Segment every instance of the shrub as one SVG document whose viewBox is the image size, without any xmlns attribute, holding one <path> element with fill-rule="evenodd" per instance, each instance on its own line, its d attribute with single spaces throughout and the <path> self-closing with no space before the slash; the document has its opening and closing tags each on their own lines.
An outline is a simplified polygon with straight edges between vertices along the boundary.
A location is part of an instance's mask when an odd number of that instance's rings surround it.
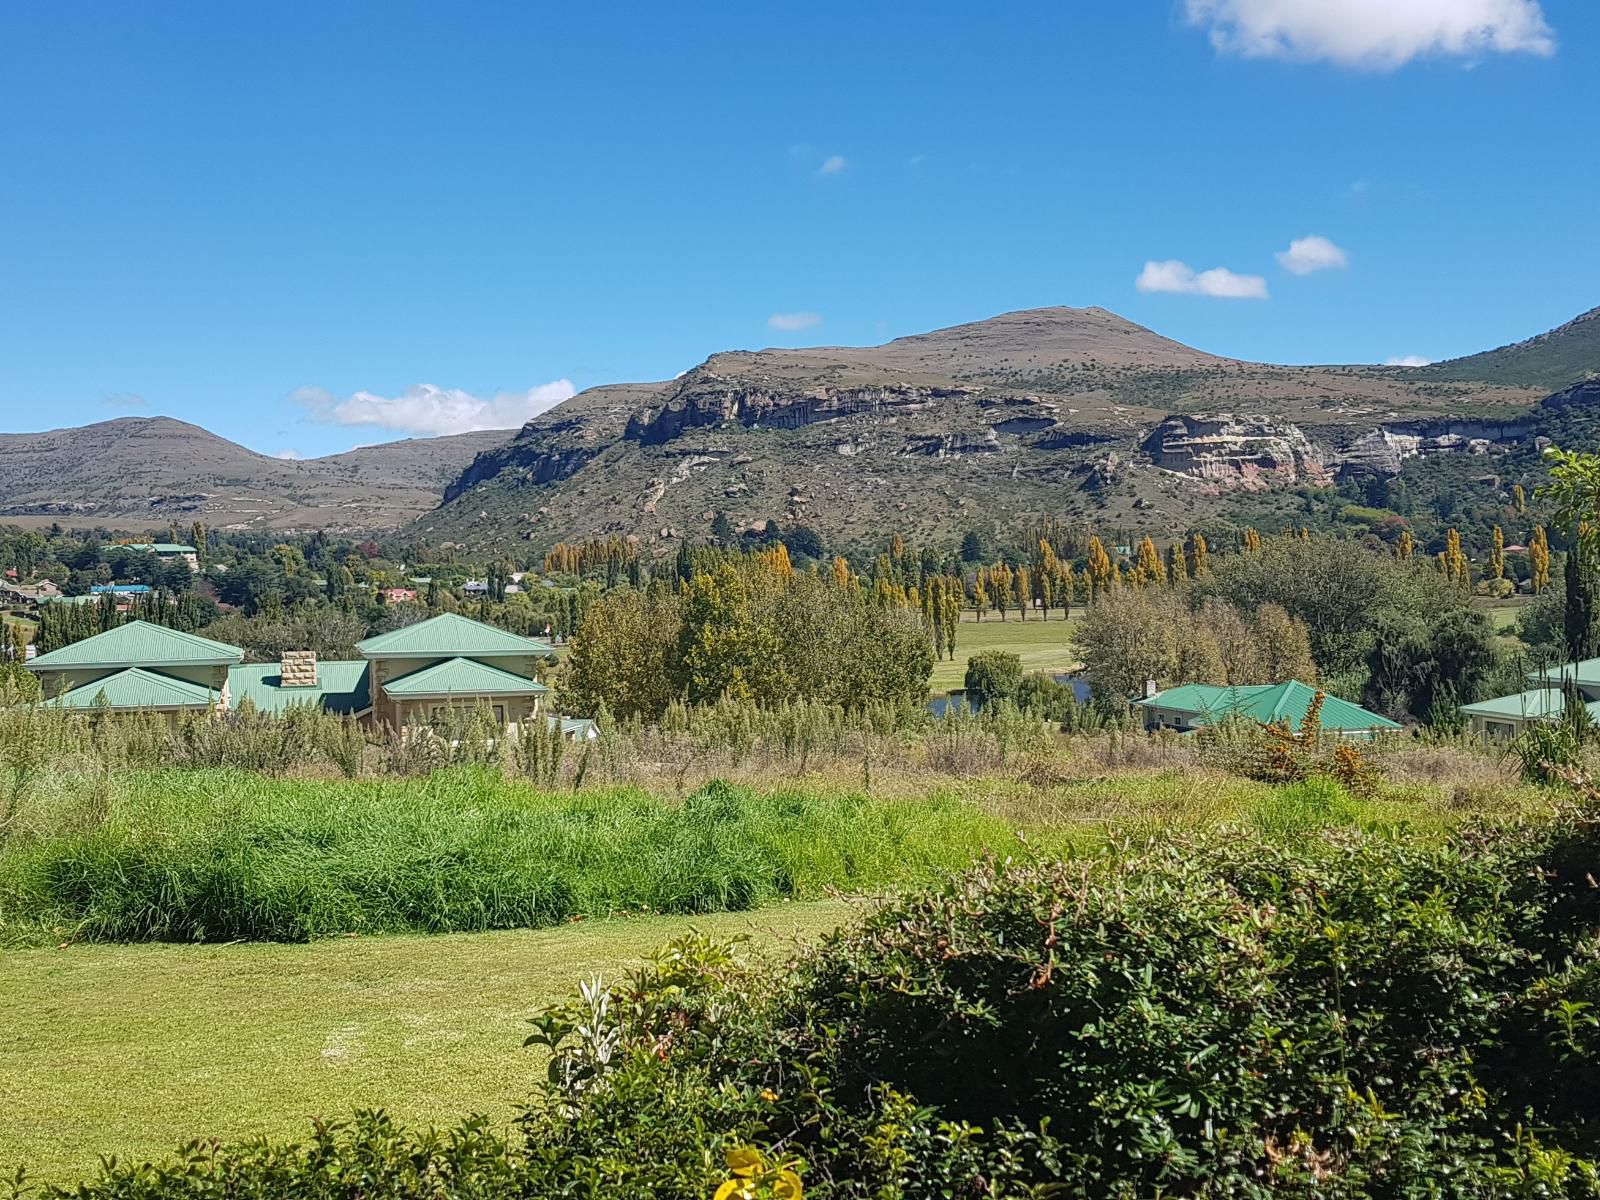
<svg viewBox="0 0 1600 1200">
<path fill-rule="evenodd" d="M 969 657 L 964 680 L 964 688 L 985 703 L 1012 699 L 1016 695 L 1023 679 L 1021 659 L 1017 654 L 991 649 Z"/>
<path fill-rule="evenodd" d="M 630 790 L 552 794 L 505 782 L 487 769 L 451 768 L 422 781 L 287 781 L 234 772 L 164 772 L 132 777 L 103 818 L 86 828 L 71 823 L 13 838 L 0 853 L 0 920 L 31 919 L 91 940 L 299 940 L 344 932 L 473 930 L 546 926 L 576 916 L 642 910 L 685 913 L 740 910 L 785 897 L 818 896 L 830 888 L 865 890 L 926 880 L 1010 839 L 1007 826 L 955 800 L 935 798 L 913 805 L 818 789 L 757 793 L 716 781 L 675 804 Z"/>
</svg>

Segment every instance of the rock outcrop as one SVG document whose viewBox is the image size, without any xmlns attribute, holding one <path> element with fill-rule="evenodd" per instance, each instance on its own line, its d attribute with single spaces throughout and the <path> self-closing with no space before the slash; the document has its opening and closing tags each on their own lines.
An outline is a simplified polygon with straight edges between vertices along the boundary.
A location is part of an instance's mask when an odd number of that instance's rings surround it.
<svg viewBox="0 0 1600 1200">
<path fill-rule="evenodd" d="M 1214 415 L 1172 415 L 1162 422 L 1142 443 L 1141 449 L 1156 467 L 1233 488 L 1259 490 L 1304 482 L 1327 484 L 1333 479 L 1326 462 L 1327 455 L 1297 426 L 1262 416 L 1218 414 Z"/>
</svg>

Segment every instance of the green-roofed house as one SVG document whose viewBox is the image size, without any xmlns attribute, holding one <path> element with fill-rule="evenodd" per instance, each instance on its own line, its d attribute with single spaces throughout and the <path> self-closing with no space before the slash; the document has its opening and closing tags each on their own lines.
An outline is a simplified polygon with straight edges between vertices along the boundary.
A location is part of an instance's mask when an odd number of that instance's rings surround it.
<svg viewBox="0 0 1600 1200">
<path fill-rule="evenodd" d="M 104 702 L 114 710 L 149 709 L 168 712 L 228 707 L 230 668 L 244 659 L 240 648 L 144 621 L 134 621 L 35 658 L 25 665 L 38 676 L 47 701 L 68 708 L 90 708 Z"/>
<path fill-rule="evenodd" d="M 548 643 L 514 634 L 458 615 L 448 613 L 361 641 L 356 649 L 370 665 L 370 696 L 373 722 L 401 728 L 413 724 L 435 724 L 453 710 L 487 705 L 501 724 L 513 726 L 538 717 L 547 688 L 536 679 L 538 664 L 555 653 Z"/>
<path fill-rule="evenodd" d="M 1314 687 L 1292 680 L 1280 684 L 1230 686 L 1189 684 L 1157 692 L 1136 703 L 1142 711 L 1145 730 L 1152 732 L 1163 729 L 1192 732 L 1233 718 L 1262 724 L 1283 723 L 1297 730 L 1318 691 Z M 1321 731 L 1346 738 L 1365 740 L 1384 732 L 1399 731 L 1398 723 L 1347 701 L 1324 693 L 1319 717 Z"/>
<path fill-rule="evenodd" d="M 1590 719 L 1600 725 L 1600 657 L 1537 669 L 1528 673 L 1529 690 L 1462 706 L 1461 712 L 1467 718 L 1469 731 L 1493 741 L 1511 741 L 1535 723 L 1560 720 L 1567 711 L 1569 689 L 1588 711 Z"/>
</svg>

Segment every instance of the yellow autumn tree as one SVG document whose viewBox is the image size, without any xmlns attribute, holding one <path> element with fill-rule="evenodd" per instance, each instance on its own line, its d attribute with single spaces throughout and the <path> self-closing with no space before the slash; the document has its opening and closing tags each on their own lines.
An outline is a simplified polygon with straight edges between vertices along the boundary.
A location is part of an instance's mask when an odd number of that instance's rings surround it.
<svg viewBox="0 0 1600 1200">
<path fill-rule="evenodd" d="M 1505 569 L 1504 546 L 1504 539 L 1501 527 L 1497 524 L 1492 531 L 1492 541 L 1490 554 L 1488 562 L 1488 577 L 1494 580 L 1503 580 Z"/>
<path fill-rule="evenodd" d="M 1207 542 L 1202 534 L 1196 533 L 1190 536 L 1187 555 L 1189 575 L 1198 581 L 1210 575 L 1209 560 L 1209 550 Z"/>
<path fill-rule="evenodd" d="M 1113 572 L 1113 564 L 1100 538 L 1096 535 L 1090 535 L 1087 553 L 1087 568 L 1089 588 L 1089 599 L 1093 601 L 1105 593 L 1112 586 Z"/>
<path fill-rule="evenodd" d="M 1530 540 L 1527 551 L 1530 578 L 1534 592 L 1540 594 L 1549 583 L 1550 555 L 1546 533 L 1543 526 L 1537 526 Z"/>
<path fill-rule="evenodd" d="M 1410 530 L 1402 530 L 1396 542 L 1394 553 L 1397 560 L 1404 562 L 1412 559 L 1415 549 L 1415 540 Z"/>
</svg>

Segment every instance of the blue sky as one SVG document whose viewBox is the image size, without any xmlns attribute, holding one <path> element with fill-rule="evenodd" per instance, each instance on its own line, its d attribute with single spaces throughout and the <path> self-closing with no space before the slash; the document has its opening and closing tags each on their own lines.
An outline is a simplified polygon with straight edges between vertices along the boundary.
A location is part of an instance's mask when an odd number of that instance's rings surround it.
<svg viewBox="0 0 1600 1200">
<path fill-rule="evenodd" d="M 573 387 L 672 376 L 720 348 L 871 342 L 1029 306 L 1098 304 L 1208 351 L 1270 361 L 1327 362 L 1449 357 L 1536 333 L 1600 303 L 1595 115 L 1600 108 L 1600 5 L 1588 0 L 1066 0 L 1036 5 L 859 2 L 832 4 L 5 4 L 0 22 L 0 430 L 29 430 L 157 412 L 196 422 L 265 453 L 321 454 L 399 436 L 514 423 Z"/>
</svg>

